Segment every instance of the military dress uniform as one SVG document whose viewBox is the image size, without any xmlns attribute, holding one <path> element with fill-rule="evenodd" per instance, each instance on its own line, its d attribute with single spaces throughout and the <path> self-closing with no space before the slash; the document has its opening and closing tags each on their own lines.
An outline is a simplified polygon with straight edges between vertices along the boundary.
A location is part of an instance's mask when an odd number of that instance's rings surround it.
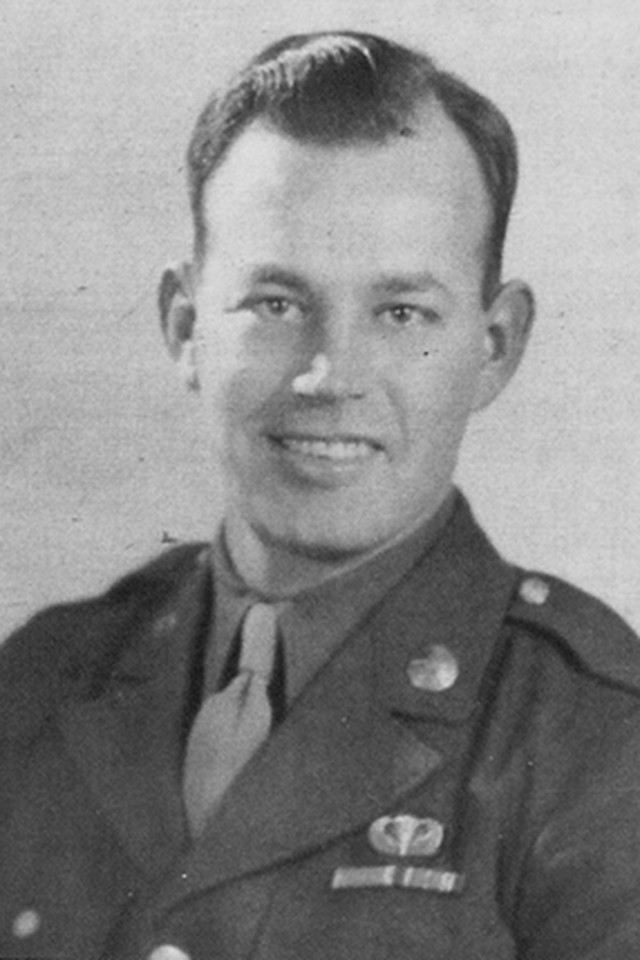
<svg viewBox="0 0 640 960">
<path fill-rule="evenodd" d="M 633 633 L 604 605 L 559 580 L 518 570 L 499 558 L 460 497 L 450 518 L 431 545 L 355 626 L 296 696 L 270 737 L 235 780 L 199 840 L 189 841 L 181 786 L 185 746 L 201 698 L 213 601 L 210 548 L 198 544 L 178 547 L 93 600 L 44 611 L 0 649 L 0 957 L 82 960 L 597 960 L 625 960 L 640 955 L 640 649 Z"/>
</svg>

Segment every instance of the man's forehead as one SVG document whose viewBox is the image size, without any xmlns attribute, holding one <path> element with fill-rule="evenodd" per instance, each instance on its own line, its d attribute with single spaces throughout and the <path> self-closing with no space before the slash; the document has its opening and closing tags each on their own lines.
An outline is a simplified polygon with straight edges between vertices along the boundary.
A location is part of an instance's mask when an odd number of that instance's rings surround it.
<svg viewBox="0 0 640 960">
<path fill-rule="evenodd" d="M 377 273 L 402 274 L 429 269 L 450 288 L 454 275 L 474 276 L 484 269 L 492 212 L 488 193 L 478 161 L 465 138 L 440 107 L 434 104 L 417 116 L 407 135 L 380 142 L 359 141 L 349 145 L 322 145 L 294 140 L 258 121 L 239 137 L 206 191 L 203 210 L 209 240 L 204 254 L 220 267 L 222 260 L 244 274 L 244 266 L 276 262 L 310 275 L 339 277 L 367 285 Z"/>
<path fill-rule="evenodd" d="M 373 187 L 386 194 L 397 192 L 401 185 L 407 193 L 434 192 L 471 215 L 489 215 L 490 202 L 480 165 L 464 134 L 451 120 L 437 102 L 429 101 L 421 106 L 412 122 L 399 134 L 384 140 L 360 140 L 346 144 L 305 142 L 289 137 L 262 119 L 255 120 L 232 145 L 220 167 L 212 176 L 205 193 L 205 212 L 215 220 L 222 204 L 244 204 L 258 194 L 265 202 L 270 196 L 279 197 L 286 188 L 289 205 L 308 199 L 311 192 L 326 184 L 335 193 L 343 192 L 347 201 L 360 191 L 365 193 Z"/>
</svg>

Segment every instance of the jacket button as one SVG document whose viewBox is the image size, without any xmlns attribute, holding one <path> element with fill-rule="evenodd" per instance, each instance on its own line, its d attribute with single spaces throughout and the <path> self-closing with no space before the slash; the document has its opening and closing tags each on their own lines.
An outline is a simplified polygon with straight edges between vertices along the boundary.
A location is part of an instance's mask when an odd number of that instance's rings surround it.
<svg viewBox="0 0 640 960">
<path fill-rule="evenodd" d="M 148 960 L 190 960 L 190 956 L 186 952 L 172 944 L 163 944 L 152 951 L 149 955 Z"/>
<path fill-rule="evenodd" d="M 23 911 L 16 916 L 12 925 L 12 931 L 14 936 L 19 939 L 26 939 L 34 935 L 40 927 L 41 923 L 40 915 L 34 910 L 30 909 Z"/>
<path fill-rule="evenodd" d="M 209 564 L 211 555 L 211 548 L 212 547 L 208 546 L 199 551 L 196 557 L 196 566 L 201 567 L 205 567 Z"/>
<path fill-rule="evenodd" d="M 450 688 L 456 683 L 459 675 L 459 666 L 457 660 L 453 654 L 447 647 L 440 645 L 434 645 L 426 658 L 413 659 L 406 668 L 409 681 L 414 688 L 430 692 L 441 692 Z"/>
<path fill-rule="evenodd" d="M 519 591 L 520 598 L 526 602 L 533 605 L 543 605 L 548 599 L 550 592 L 550 585 L 539 577 L 533 576 L 526 579 L 521 583 Z"/>
</svg>

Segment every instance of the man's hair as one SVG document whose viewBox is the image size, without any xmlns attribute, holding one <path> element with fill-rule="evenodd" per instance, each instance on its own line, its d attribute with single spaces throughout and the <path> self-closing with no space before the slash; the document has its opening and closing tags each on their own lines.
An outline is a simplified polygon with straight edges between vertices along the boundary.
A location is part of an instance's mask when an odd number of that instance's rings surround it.
<svg viewBox="0 0 640 960">
<path fill-rule="evenodd" d="M 250 61 L 221 94 L 210 97 L 198 120 L 187 153 L 190 196 L 194 220 L 196 260 L 203 256 L 208 238 L 202 200 L 206 183 L 222 161 L 230 147 L 251 122 L 259 118 L 284 135 L 304 143 L 347 146 L 363 142 L 386 142 L 395 136 L 412 136 L 420 106 L 434 99 L 464 135 L 478 160 L 492 205 L 492 221 L 487 245 L 483 295 L 487 305 L 500 283 L 504 241 L 517 181 L 517 149 L 514 135 L 506 118 L 491 102 L 453 74 L 440 70 L 429 56 L 380 37 L 345 31 L 290 36 L 272 45 Z"/>
</svg>

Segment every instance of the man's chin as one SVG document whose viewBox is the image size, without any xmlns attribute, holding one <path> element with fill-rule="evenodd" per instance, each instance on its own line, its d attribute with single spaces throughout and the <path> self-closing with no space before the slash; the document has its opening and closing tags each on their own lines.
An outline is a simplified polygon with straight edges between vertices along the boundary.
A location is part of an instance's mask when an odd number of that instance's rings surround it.
<svg viewBox="0 0 640 960">
<path fill-rule="evenodd" d="M 324 563 L 337 563 L 344 562 L 376 548 L 378 544 L 373 537 L 359 537 L 355 531 L 350 531 L 347 536 L 343 530 L 333 536 L 326 528 L 321 531 L 303 529 L 279 528 L 264 524 L 254 524 L 254 530 L 264 545 L 272 550 L 289 553 L 302 559 Z"/>
</svg>

